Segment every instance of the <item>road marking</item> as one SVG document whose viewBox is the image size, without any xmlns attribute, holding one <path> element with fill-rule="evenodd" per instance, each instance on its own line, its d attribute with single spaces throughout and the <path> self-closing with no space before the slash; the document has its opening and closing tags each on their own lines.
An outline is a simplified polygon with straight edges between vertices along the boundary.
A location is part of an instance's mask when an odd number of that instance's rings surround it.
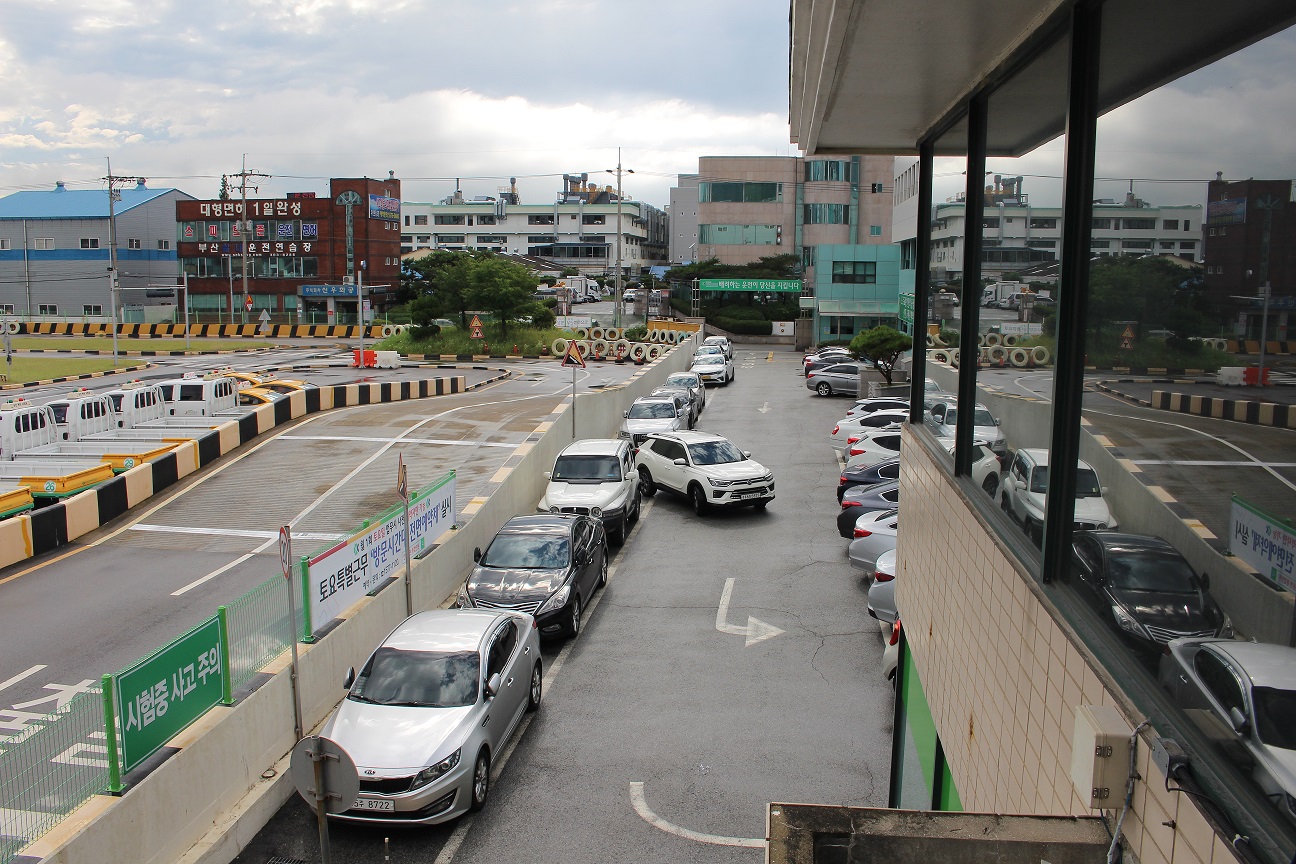
<svg viewBox="0 0 1296 864">
<path fill-rule="evenodd" d="M 246 553 L 233 561 L 204 576 L 197 579 L 174 592 L 171 592 L 171 596 L 181 596 L 190 590 L 203 584 L 213 578 L 254 557 L 255 553 Z"/>
<path fill-rule="evenodd" d="M 224 536 L 252 539 L 269 539 L 278 537 L 278 531 L 267 531 L 202 527 L 176 526 L 140 523 L 130 526 L 128 530 L 145 532 Z M 293 532 L 293 539 L 313 540 L 334 542 L 346 538 L 346 534 L 311 532 Z"/>
<path fill-rule="evenodd" d="M 5 836 L 23 839 L 30 839 L 22 826 L 34 826 L 39 825 L 53 814 L 49 812 L 24 810 L 7 808 L 0 808 L 0 836 Z M 14 829 L 5 826 L 16 826 L 16 830 L 24 833 L 16 833 Z"/>
<path fill-rule="evenodd" d="M 431 439 L 349 436 L 328 436 L 294 435 L 286 434 L 277 436 L 276 440 L 358 442 L 391 444 L 389 443 L 407 443 L 437 445 L 512 448 L 518 446 L 513 443 L 460 439 Z"/>
<path fill-rule="evenodd" d="M 770 405 L 767 400 L 761 407 L 757 409 L 760 413 L 767 413 L 770 409 Z"/>
<path fill-rule="evenodd" d="M 1 691 L 25 679 L 47 667 L 47 664 L 38 664 L 0 683 L 0 691 Z"/>
<path fill-rule="evenodd" d="M 735 579 L 731 577 L 726 580 L 716 617 L 716 629 L 721 632 L 736 635 L 742 635 L 746 637 L 745 647 L 749 647 L 754 644 L 781 634 L 785 631 L 749 615 L 747 626 L 743 627 L 728 624 L 726 620 L 732 591 Z"/>
<path fill-rule="evenodd" d="M 1265 462 L 1234 460 L 1162 460 L 1148 459 L 1146 460 L 1130 460 L 1137 465 L 1171 465 L 1195 467 L 1250 467 L 1291 468 L 1296 467 L 1296 463 L 1290 462 Z"/>
<path fill-rule="evenodd" d="M 644 783 L 639 781 L 631 781 L 629 787 L 632 805 L 636 813 L 648 823 L 663 831 L 685 839 L 716 845 L 764 849 L 767 841 L 757 838 L 743 838 L 717 835 L 699 832 L 677 826 L 656 815 L 648 806 L 644 793 Z"/>
</svg>

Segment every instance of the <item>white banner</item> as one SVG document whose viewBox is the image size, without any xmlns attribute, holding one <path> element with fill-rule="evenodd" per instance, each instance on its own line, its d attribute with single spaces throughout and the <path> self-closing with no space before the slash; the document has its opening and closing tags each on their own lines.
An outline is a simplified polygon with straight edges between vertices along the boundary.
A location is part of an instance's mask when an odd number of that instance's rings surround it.
<svg viewBox="0 0 1296 864">
<path fill-rule="evenodd" d="M 588 328 L 592 326 L 592 316 L 583 316 L 570 315 L 566 316 L 556 316 L 555 327 L 562 329 L 572 330 L 583 327 Z"/>
<path fill-rule="evenodd" d="M 1289 591 L 1296 592 L 1296 528 L 1283 523 L 1234 496 L 1231 506 L 1231 526 L 1230 553 L 1245 562 L 1276 585 Z"/>
<path fill-rule="evenodd" d="M 1043 333 L 1043 323 L 1031 323 L 1009 322 L 999 322 L 999 328 L 1002 335 L 1038 335 Z"/>
<path fill-rule="evenodd" d="M 307 561 L 306 586 L 309 631 L 314 632 L 392 576 L 404 565 L 405 533 L 403 508 L 399 505 L 383 514 L 376 523 Z M 409 507 L 412 557 L 418 556 L 439 536 L 453 525 L 456 512 L 454 497 L 456 474 L 452 471 L 439 481 L 416 493 L 410 500 Z"/>
</svg>

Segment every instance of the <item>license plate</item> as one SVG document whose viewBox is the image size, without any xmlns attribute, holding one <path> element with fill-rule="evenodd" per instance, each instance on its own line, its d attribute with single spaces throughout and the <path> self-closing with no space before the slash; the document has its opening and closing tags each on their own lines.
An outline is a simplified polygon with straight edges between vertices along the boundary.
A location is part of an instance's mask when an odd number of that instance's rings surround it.
<svg viewBox="0 0 1296 864">
<path fill-rule="evenodd" d="M 359 798 L 353 804 L 351 809 L 356 810 L 381 811 L 394 811 L 394 801 L 385 799 L 369 799 Z"/>
<path fill-rule="evenodd" d="M 738 493 L 733 496 L 739 500 L 743 500 L 751 498 L 760 498 L 765 493 L 759 492 L 747 492 L 745 493 Z"/>
</svg>

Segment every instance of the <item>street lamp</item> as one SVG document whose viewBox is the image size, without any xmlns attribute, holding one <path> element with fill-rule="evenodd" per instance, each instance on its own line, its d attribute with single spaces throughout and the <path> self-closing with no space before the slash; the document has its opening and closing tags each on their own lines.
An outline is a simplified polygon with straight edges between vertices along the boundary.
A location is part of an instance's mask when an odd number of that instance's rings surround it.
<svg viewBox="0 0 1296 864">
<path fill-rule="evenodd" d="M 1271 287 L 1268 273 L 1273 212 L 1284 207 L 1283 203 L 1277 196 L 1265 195 L 1256 200 L 1255 206 L 1265 213 L 1262 238 L 1262 253 L 1259 276 L 1260 286 L 1260 294 L 1263 303 L 1262 322 L 1260 338 L 1259 368 L 1257 378 L 1257 386 L 1264 386 L 1265 359 L 1268 315 L 1271 292 Z"/>
<path fill-rule="evenodd" d="M 623 169 L 621 162 L 621 148 L 618 148 L 618 161 L 615 169 L 606 169 L 606 173 L 615 174 L 617 181 L 617 215 L 616 264 L 614 298 L 614 321 L 613 326 L 619 329 L 622 325 L 623 290 L 622 261 L 622 177 L 623 173 L 634 173 L 633 169 Z"/>
</svg>

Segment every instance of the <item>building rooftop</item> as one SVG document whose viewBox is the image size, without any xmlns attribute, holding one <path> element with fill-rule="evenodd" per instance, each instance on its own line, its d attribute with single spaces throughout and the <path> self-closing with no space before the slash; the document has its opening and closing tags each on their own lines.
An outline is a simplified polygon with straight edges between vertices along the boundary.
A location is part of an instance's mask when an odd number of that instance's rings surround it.
<svg viewBox="0 0 1296 864">
<path fill-rule="evenodd" d="M 0 199 L 0 218 L 49 219 L 109 218 L 109 204 L 107 190 L 68 190 L 60 180 L 53 190 L 17 192 Z M 119 190 L 120 198 L 113 209 L 119 214 L 166 194 L 177 190 L 170 188 L 151 189 L 140 183 L 133 187 Z"/>
</svg>

